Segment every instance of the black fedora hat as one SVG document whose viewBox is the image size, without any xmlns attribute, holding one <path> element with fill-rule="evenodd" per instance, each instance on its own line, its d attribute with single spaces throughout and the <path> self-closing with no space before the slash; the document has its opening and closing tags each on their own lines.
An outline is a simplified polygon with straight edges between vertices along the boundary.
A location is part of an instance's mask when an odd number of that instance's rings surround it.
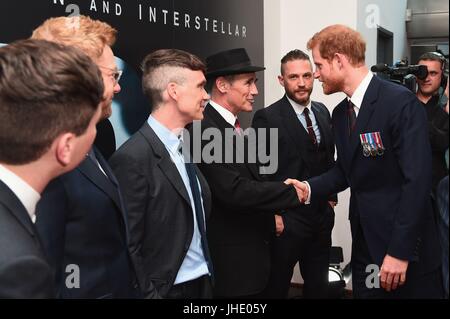
<svg viewBox="0 0 450 319">
<path fill-rule="evenodd" d="M 206 76 L 207 78 L 211 78 L 220 76 L 238 74 L 249 73 L 265 70 L 265 67 L 253 66 L 247 53 L 244 48 L 238 48 L 230 50 L 223 51 L 210 56 L 206 58 L 207 73 Z"/>
</svg>

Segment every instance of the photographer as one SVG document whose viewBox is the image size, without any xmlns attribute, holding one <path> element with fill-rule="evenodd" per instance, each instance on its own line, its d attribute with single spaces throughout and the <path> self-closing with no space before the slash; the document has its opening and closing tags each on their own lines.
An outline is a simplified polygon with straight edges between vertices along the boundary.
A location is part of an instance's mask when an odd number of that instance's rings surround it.
<svg viewBox="0 0 450 319">
<path fill-rule="evenodd" d="M 422 55 L 419 59 L 418 64 L 427 66 L 428 74 L 426 78 L 421 80 L 417 78 L 418 87 L 417 96 L 424 106 L 427 114 L 431 147 L 432 147 L 432 170 L 433 194 L 434 194 L 438 183 L 448 172 L 445 162 L 445 153 L 449 145 L 449 118 L 447 113 L 439 106 L 440 97 L 439 92 L 440 87 L 444 86 L 444 76 L 443 72 L 445 67 L 445 58 L 442 54 L 435 52 L 429 52 Z"/>
</svg>

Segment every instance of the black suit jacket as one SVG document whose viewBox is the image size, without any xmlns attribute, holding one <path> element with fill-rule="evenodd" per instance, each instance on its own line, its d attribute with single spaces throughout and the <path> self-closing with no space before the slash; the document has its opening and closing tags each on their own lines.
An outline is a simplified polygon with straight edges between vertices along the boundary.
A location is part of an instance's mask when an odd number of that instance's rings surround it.
<svg viewBox="0 0 450 319">
<path fill-rule="evenodd" d="M 25 208 L 13 192 L 0 180 L 0 298 L 54 298 L 53 275 L 51 269 L 46 260 L 38 237 L 34 226 Z"/>
<path fill-rule="evenodd" d="M 307 132 L 298 118 L 292 106 L 286 96 L 279 100 L 268 107 L 257 111 L 254 116 L 252 125 L 254 129 L 265 128 L 267 134 L 270 128 L 278 128 L 278 150 L 271 150 L 278 153 L 278 170 L 273 174 L 267 175 L 268 179 L 275 181 L 283 181 L 290 177 L 302 181 L 323 173 L 334 166 L 334 155 L 335 151 L 330 114 L 324 104 L 312 100 L 311 109 L 314 114 L 319 127 L 321 139 L 321 152 L 323 148 L 322 160 L 317 163 L 317 149 L 313 145 Z M 326 200 L 310 205 L 303 205 L 294 209 L 287 210 L 283 217 L 285 230 L 306 235 L 324 223 L 333 225 L 333 219 L 334 215 Z M 338 201 L 335 194 L 330 196 L 329 200 Z M 271 151 L 269 143 L 267 143 L 267 152 Z M 265 141 L 269 141 L 268 134 Z"/>
<path fill-rule="evenodd" d="M 242 163 L 226 163 L 222 156 L 221 163 L 200 163 L 199 167 L 211 188 L 213 201 L 212 214 L 208 229 L 208 236 L 215 273 L 215 295 L 225 297 L 252 295 L 261 292 L 266 286 L 270 271 L 270 250 L 269 243 L 275 229 L 274 214 L 279 213 L 284 209 L 298 206 L 299 202 L 294 187 L 286 185 L 282 182 L 274 182 L 264 181 L 260 175 L 257 164 L 246 161 Z M 209 103 L 204 110 L 204 118 L 201 122 L 201 133 L 210 128 L 217 129 L 225 137 L 225 129 L 233 129 Z M 223 151 L 221 155 L 225 156 L 225 152 L 236 153 L 236 145 L 231 143 L 229 148 L 223 140 Z M 195 123 L 190 135 L 196 138 L 195 127 L 199 123 Z M 209 141 L 202 141 L 203 146 L 208 145 Z"/>
<path fill-rule="evenodd" d="M 51 263 L 55 268 L 56 274 L 55 278 L 59 298 L 133 298 L 139 295 L 135 280 L 135 275 L 127 245 L 128 237 L 126 213 L 117 181 L 109 166 L 100 153 L 94 148 L 97 159 L 107 175 L 106 177 L 96 163 L 88 157 L 74 170 L 61 176 L 50 183 L 45 190 L 37 208 L 38 214 L 36 225 Z M 67 277 L 73 273 L 66 271 L 67 265 L 78 265 L 80 272 L 80 288 L 67 288 L 66 283 Z"/>
<path fill-rule="evenodd" d="M 386 254 L 401 259 L 410 261 L 410 269 L 421 273 L 430 271 L 439 267 L 439 244 L 430 200 L 431 184 L 431 154 L 425 110 L 417 99 L 410 91 L 399 85 L 382 80 L 375 76 L 371 81 L 365 94 L 357 120 L 355 129 L 350 138 L 348 132 L 347 99 L 343 100 L 333 111 L 332 121 L 338 156 L 335 167 L 326 173 L 309 181 L 312 192 L 312 201 L 329 194 L 351 187 L 350 210 L 350 218 L 353 236 L 357 231 L 356 227 L 361 227 L 371 256 L 374 262 L 380 267 Z M 386 150 L 382 156 L 364 157 L 359 134 L 379 132 Z"/>
<path fill-rule="evenodd" d="M 138 277 L 147 298 L 164 298 L 172 287 L 182 263 L 190 246 L 193 234 L 194 224 L 193 213 L 188 193 L 181 177 L 166 148 L 147 122 L 127 142 L 122 145 L 110 159 L 110 164 L 123 188 L 128 210 L 130 230 L 130 244 L 132 255 L 137 267 Z M 201 187 L 205 216 L 207 221 L 211 208 L 211 194 L 207 183 L 200 171 L 196 168 L 198 177 Z"/>
</svg>

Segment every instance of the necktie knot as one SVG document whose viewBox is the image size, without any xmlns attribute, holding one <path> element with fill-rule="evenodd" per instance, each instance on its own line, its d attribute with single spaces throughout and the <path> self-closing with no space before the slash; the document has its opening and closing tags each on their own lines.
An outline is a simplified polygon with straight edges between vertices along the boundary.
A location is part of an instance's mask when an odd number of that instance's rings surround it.
<svg viewBox="0 0 450 319">
<path fill-rule="evenodd" d="M 242 133 L 242 129 L 240 125 L 240 123 L 238 119 L 239 118 L 236 118 L 234 126 L 235 130 L 238 135 L 241 135 Z"/>
</svg>

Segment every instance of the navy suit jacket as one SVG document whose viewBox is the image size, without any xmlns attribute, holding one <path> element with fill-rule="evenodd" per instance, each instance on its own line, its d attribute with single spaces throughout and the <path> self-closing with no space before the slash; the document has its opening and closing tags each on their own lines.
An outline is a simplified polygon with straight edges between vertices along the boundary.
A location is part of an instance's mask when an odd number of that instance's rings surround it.
<svg viewBox="0 0 450 319">
<path fill-rule="evenodd" d="M 312 143 L 309 135 L 299 120 L 286 95 L 268 107 L 259 110 L 254 114 L 252 126 L 256 129 L 263 128 L 278 128 L 278 150 L 270 150 L 269 131 L 265 131 L 267 144 L 266 153 L 277 151 L 278 167 L 275 173 L 267 176 L 270 181 L 283 181 L 290 177 L 302 181 L 321 174 L 333 167 L 335 148 L 331 125 L 331 116 L 325 105 L 319 102 L 311 101 L 311 108 L 319 127 L 321 139 L 320 145 L 324 153 L 318 162 L 317 149 Z M 286 230 L 301 235 L 305 235 L 325 224 L 333 226 L 334 214 L 326 199 L 311 205 L 305 205 L 287 210 L 283 217 Z M 337 202 L 337 194 L 333 194 L 327 199 Z M 264 133 L 260 132 L 257 137 Z"/>
<path fill-rule="evenodd" d="M 45 190 L 37 208 L 38 214 L 36 225 L 51 264 L 55 268 L 58 296 L 62 298 L 128 298 L 136 296 L 136 285 L 132 283 L 135 276 L 128 248 L 127 217 L 117 180 L 99 151 L 94 148 L 96 156 L 107 176 L 103 174 L 96 163 L 89 156 L 74 170 L 54 180 Z M 78 265 L 80 272 L 80 288 L 67 288 L 66 279 L 74 273 L 65 268 L 70 265 Z"/>
<path fill-rule="evenodd" d="M 0 299 L 5 298 L 54 298 L 54 290 L 51 269 L 46 260 L 38 237 L 34 226 L 24 206 L 13 192 L 0 180 Z"/>
<path fill-rule="evenodd" d="M 349 136 L 348 131 L 347 100 L 342 101 L 333 112 L 332 121 L 338 157 L 335 167 L 326 173 L 308 181 L 311 187 L 312 201 L 330 194 L 351 187 L 350 218 L 353 236 L 357 227 L 361 227 L 367 243 L 370 254 L 376 264 L 381 265 L 386 254 L 412 262 L 410 266 L 421 273 L 435 269 L 439 266 L 439 246 L 436 235 L 436 227 L 432 211 L 430 194 L 431 190 L 431 150 L 429 140 L 426 115 L 423 107 L 414 95 L 402 86 L 373 77 L 365 94 L 353 133 Z M 384 156 L 364 157 L 360 139 L 360 133 L 380 132 L 385 149 Z"/>
</svg>

